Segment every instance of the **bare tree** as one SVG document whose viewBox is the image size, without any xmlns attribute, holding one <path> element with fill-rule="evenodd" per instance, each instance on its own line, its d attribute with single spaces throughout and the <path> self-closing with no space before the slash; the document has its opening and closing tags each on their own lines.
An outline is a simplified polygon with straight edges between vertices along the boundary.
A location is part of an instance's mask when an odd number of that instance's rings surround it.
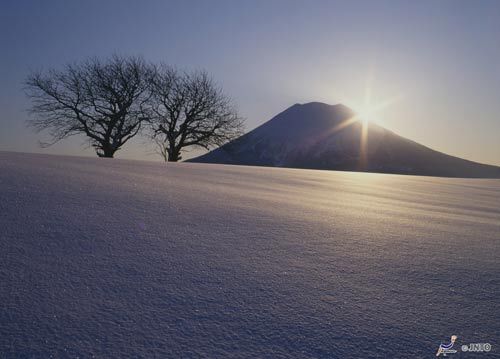
<svg viewBox="0 0 500 359">
<path fill-rule="evenodd" d="M 152 72 L 151 67 L 140 58 L 115 56 L 104 62 L 94 58 L 78 65 L 69 65 L 62 71 L 52 70 L 46 73 L 32 73 L 26 80 L 26 93 L 33 103 L 30 111 L 35 117 L 28 122 L 38 131 L 48 130 L 52 138 L 52 142 L 44 145 L 49 146 L 67 137 L 78 134 L 85 134 L 99 157 L 110 157 L 141 130 L 141 125 L 145 119 L 144 106 L 150 95 L 149 86 Z"/>
<path fill-rule="evenodd" d="M 243 129 L 243 121 L 238 115 L 230 100 L 215 83 L 209 75 L 205 72 L 182 73 L 171 67 L 163 65 L 156 68 L 155 74 L 151 82 L 151 95 L 149 103 L 149 121 L 152 139 L 156 141 L 165 160 L 171 162 L 175 162 L 182 159 L 181 154 L 182 150 L 190 146 L 196 146 L 209 149 L 215 146 L 219 146 L 241 134 Z"/>
</svg>

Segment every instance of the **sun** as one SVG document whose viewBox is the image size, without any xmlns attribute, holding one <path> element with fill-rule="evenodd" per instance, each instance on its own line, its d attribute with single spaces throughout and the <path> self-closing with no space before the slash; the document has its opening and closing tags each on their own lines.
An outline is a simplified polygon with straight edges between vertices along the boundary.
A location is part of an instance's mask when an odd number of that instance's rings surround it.
<svg viewBox="0 0 500 359">
<path fill-rule="evenodd" d="M 356 114 L 357 119 L 365 124 L 367 124 L 371 122 L 376 122 L 377 120 L 377 112 L 375 107 L 367 106 L 367 107 L 360 108 L 362 109 L 356 111 L 357 115 Z"/>
<path fill-rule="evenodd" d="M 355 114 L 334 127 L 331 131 L 333 133 L 341 130 L 356 123 L 361 124 L 359 156 L 359 169 L 365 169 L 368 165 L 368 152 L 369 130 L 373 127 L 369 124 L 379 122 L 379 116 L 380 112 L 400 99 L 401 95 L 396 96 L 383 101 L 378 101 L 376 102 L 372 101 L 371 86 L 367 85 L 365 89 L 365 93 L 364 100 L 360 106 L 351 106 L 354 110 Z"/>
<path fill-rule="evenodd" d="M 371 101 L 371 97 L 365 98 L 363 105 L 354 107 L 356 113 L 355 118 L 365 124 L 372 122 L 379 122 L 380 118 L 379 118 L 381 111 L 388 107 L 399 99 L 399 96 L 392 98 L 382 101 L 374 103 Z"/>
<path fill-rule="evenodd" d="M 370 122 L 374 120 L 373 117 L 375 112 L 373 107 L 374 107 L 372 103 L 372 95 L 371 86 L 369 82 L 365 88 L 365 94 L 363 104 L 358 110 L 357 113 L 357 119 L 361 121 L 363 123 L 364 127 Z"/>
<path fill-rule="evenodd" d="M 335 133 L 349 126 L 356 124 L 356 123 L 361 124 L 362 131 L 361 136 L 362 147 L 365 147 L 368 135 L 369 128 L 371 123 L 377 123 L 381 122 L 381 113 L 389 106 L 397 102 L 402 98 L 402 93 L 382 101 L 374 101 L 372 95 L 371 77 L 369 78 L 364 89 L 364 95 L 359 102 L 346 99 L 347 105 L 354 110 L 354 115 L 351 116 L 337 125 L 333 127 L 329 133 Z"/>
<path fill-rule="evenodd" d="M 394 102 L 394 99 L 386 100 L 387 101 L 374 102 L 372 96 L 371 86 L 367 86 L 365 89 L 365 95 L 361 106 L 355 106 L 356 119 L 360 121 L 365 125 L 371 122 L 378 122 L 378 113 Z"/>
</svg>

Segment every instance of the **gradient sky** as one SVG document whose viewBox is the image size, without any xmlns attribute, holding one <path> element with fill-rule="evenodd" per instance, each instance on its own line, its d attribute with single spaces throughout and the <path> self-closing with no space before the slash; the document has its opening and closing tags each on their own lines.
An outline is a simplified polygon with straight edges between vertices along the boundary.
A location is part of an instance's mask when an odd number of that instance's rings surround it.
<svg viewBox="0 0 500 359">
<path fill-rule="evenodd" d="M 372 97 L 375 102 L 395 97 L 400 99 L 380 113 L 378 123 L 406 137 L 443 152 L 481 162 L 500 165 L 500 1 L 242 1 L 39 1 L 3 0 L 0 4 L 0 150 L 85 155 L 95 155 L 92 149 L 85 149 L 84 138 L 73 137 L 44 150 L 38 147 L 38 139 L 48 139 L 26 128 L 28 102 L 24 95 L 22 82 L 31 70 L 54 68 L 92 56 L 107 57 L 114 53 L 143 56 L 146 60 L 169 63 L 187 69 L 207 69 L 234 100 L 243 116 L 247 118 L 247 129 L 252 129 L 293 104 L 320 101 L 332 104 L 343 103 L 354 107 L 362 103 L 367 83 L 371 84 Z M 117 153 L 117 158 L 138 158 L 159 160 L 139 138 Z"/>
</svg>

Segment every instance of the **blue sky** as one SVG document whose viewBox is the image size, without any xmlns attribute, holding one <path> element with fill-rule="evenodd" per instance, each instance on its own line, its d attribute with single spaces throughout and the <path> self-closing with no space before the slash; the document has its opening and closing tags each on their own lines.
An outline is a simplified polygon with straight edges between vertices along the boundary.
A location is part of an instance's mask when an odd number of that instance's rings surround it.
<svg viewBox="0 0 500 359">
<path fill-rule="evenodd" d="M 0 5 L 0 150 L 89 155 L 94 155 L 92 149 L 85 149 L 84 138 L 70 138 L 48 149 L 38 148 L 38 140 L 48 138 L 34 133 L 25 126 L 29 104 L 22 90 L 22 82 L 31 70 L 54 68 L 92 56 L 107 57 L 114 53 L 143 56 L 147 60 L 172 64 L 185 69 L 207 69 L 234 100 L 250 130 L 296 102 L 322 101 L 333 104 L 342 102 L 354 107 L 361 103 L 368 83 L 375 102 L 397 97 L 397 101 L 378 114 L 380 124 L 404 136 L 438 150 L 476 161 L 500 165 L 500 1 L 180 1 L 3 1 Z M 159 159 L 139 138 L 117 154 L 119 158 Z"/>
</svg>

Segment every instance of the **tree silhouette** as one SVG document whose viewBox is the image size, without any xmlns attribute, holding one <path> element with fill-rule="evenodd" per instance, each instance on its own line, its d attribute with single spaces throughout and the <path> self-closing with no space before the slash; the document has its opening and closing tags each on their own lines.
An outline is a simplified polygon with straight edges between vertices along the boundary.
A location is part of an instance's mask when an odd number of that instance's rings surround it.
<svg viewBox="0 0 500 359">
<path fill-rule="evenodd" d="M 147 65 L 141 58 L 114 56 L 103 62 L 97 59 L 91 59 L 77 65 L 67 65 L 63 71 L 51 70 L 45 73 L 40 72 L 32 73 L 26 80 L 26 93 L 32 101 L 31 113 L 33 117 L 28 123 L 38 131 L 48 130 L 52 138 L 51 142 L 43 145 L 48 146 L 70 136 L 80 134 L 86 135 L 99 157 L 110 157 L 140 131 L 142 123 L 146 120 L 144 109 L 147 101 L 151 95 L 149 88 L 152 72 L 151 66 Z"/>
<path fill-rule="evenodd" d="M 172 162 L 180 161 L 182 150 L 190 146 L 198 146 L 208 150 L 214 146 L 219 146 L 241 134 L 243 129 L 243 122 L 229 99 L 206 72 L 200 71 L 190 73 L 180 72 L 171 67 L 163 65 L 155 68 L 155 74 L 152 78 L 151 83 L 148 116 L 152 139 L 156 141 L 165 160 Z"/>
</svg>

